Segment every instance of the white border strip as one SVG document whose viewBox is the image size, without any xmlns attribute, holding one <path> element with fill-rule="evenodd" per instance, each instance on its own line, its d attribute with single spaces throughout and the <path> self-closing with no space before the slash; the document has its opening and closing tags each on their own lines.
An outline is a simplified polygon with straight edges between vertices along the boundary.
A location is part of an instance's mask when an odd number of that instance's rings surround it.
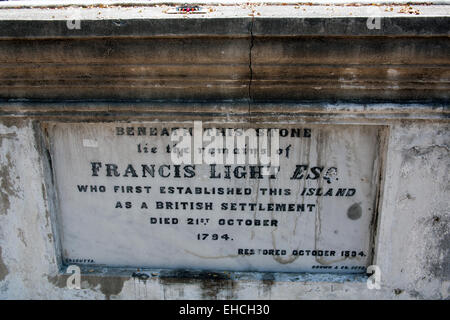
<svg viewBox="0 0 450 320">
<path fill-rule="evenodd" d="M 266 1 L 262 0 L 186 0 L 158 0 L 154 1 L 130 0 L 125 1 L 109 0 L 100 1 L 96 0 L 30 0 L 26 1 L 20 0 L 0 1 L 0 8 L 48 8 L 72 6 L 99 6 L 103 5 L 112 6 L 142 6 L 171 5 L 197 4 L 202 5 L 241 5 L 245 4 L 264 5 L 282 5 L 286 4 L 291 5 L 354 5 L 399 5 L 414 4 L 418 5 L 422 4 L 429 5 L 450 5 L 450 0 L 352 0 L 276 0 L 270 0 Z"/>
</svg>

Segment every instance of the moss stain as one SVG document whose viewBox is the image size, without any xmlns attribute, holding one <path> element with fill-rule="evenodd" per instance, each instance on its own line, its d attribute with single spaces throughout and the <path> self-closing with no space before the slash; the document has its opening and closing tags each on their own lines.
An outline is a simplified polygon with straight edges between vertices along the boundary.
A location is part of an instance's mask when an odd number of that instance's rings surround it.
<svg viewBox="0 0 450 320">
<path fill-rule="evenodd" d="M 191 272 L 183 270 L 173 270 L 166 273 L 161 273 L 159 280 L 163 287 L 186 285 L 199 285 L 201 292 L 201 299 L 210 300 L 216 300 L 220 298 L 231 299 L 235 299 L 235 291 L 237 284 L 237 282 L 231 279 L 228 274 L 220 272 Z M 220 297 L 220 294 L 225 294 L 225 297 Z"/>
<path fill-rule="evenodd" d="M 3 281 L 6 277 L 7 273 L 8 275 L 8 270 L 2 259 L 2 249 L 0 246 L 0 281 Z"/>
<path fill-rule="evenodd" d="M 5 154 L 6 164 L 1 166 L 0 167 L 0 215 L 6 215 L 10 207 L 10 201 L 9 196 L 18 196 L 18 190 L 14 188 L 13 183 L 10 178 L 10 172 L 13 167 L 13 165 L 9 154 Z"/>
<path fill-rule="evenodd" d="M 124 284 L 130 278 L 124 277 L 113 277 L 95 276 L 91 276 L 81 275 L 81 289 L 87 289 L 94 290 L 98 286 L 100 286 L 100 290 L 105 296 L 106 300 L 110 300 L 111 296 L 120 294 L 123 288 Z M 68 275 L 59 275 L 51 277 L 49 276 L 47 277 L 49 282 L 59 288 L 66 288 L 67 279 L 71 275 L 67 274 Z"/>
</svg>

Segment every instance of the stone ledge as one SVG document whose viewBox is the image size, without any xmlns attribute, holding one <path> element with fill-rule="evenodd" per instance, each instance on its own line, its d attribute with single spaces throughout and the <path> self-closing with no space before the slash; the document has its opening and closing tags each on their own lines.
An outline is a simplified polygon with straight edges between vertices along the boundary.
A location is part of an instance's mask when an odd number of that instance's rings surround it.
<svg viewBox="0 0 450 320">
<path fill-rule="evenodd" d="M 27 8 L 9 9 L 0 5 L 0 39 L 35 39 L 117 37 L 174 37 L 197 36 L 248 36 L 251 21 L 253 36 L 412 36 L 449 36 L 449 25 L 450 5 L 413 5 L 410 12 L 402 5 L 383 5 L 373 6 L 363 5 L 350 7 L 332 5 L 324 6 L 284 4 L 263 5 L 257 4 L 229 5 L 205 5 L 206 14 L 168 14 L 168 9 L 175 7 L 169 4 L 124 7 L 120 6 L 39 8 Z M 371 29 L 367 26 L 368 18 L 380 18 L 380 27 Z M 80 20 L 80 28 L 68 28 L 68 21 Z"/>
<path fill-rule="evenodd" d="M 250 107 L 246 101 L 236 101 L 232 102 L 200 103 L 154 102 L 149 103 L 123 102 L 55 102 L 51 103 L 31 102 L 0 103 L 0 119 L 8 119 L 30 118 L 44 121 L 48 120 L 69 121 L 135 121 L 148 119 L 171 120 L 175 114 L 184 119 L 201 119 L 205 121 L 253 121 L 257 119 L 261 121 L 295 121 L 299 119 L 303 121 L 323 123 L 332 122 L 386 124 L 387 122 L 407 120 L 412 121 L 419 121 L 448 122 L 450 118 L 450 106 L 443 104 L 364 104 L 339 103 L 335 104 L 325 103 L 252 103 Z"/>
<path fill-rule="evenodd" d="M 0 78 L 3 84 L 0 90 L 0 100 L 7 101 L 17 99 L 40 100 L 157 100 L 196 101 L 244 100 L 261 102 L 268 101 L 312 101 L 405 102 L 446 102 L 450 97 L 449 30 L 448 5 L 414 5 L 424 12 L 416 16 L 382 11 L 380 30 L 366 27 L 371 6 L 339 7 L 347 16 L 334 17 L 328 6 L 273 6 L 269 8 L 261 6 L 219 6 L 209 15 L 165 15 L 163 6 L 121 8 L 83 8 L 80 29 L 69 29 L 68 22 L 70 9 L 0 9 Z M 359 10 L 358 17 L 348 16 L 353 10 Z M 318 9 L 316 13 L 305 11 Z"/>
<path fill-rule="evenodd" d="M 0 20 L 0 40 L 31 39 L 67 39 L 80 38 L 84 39 L 107 38 L 140 38 L 153 37 L 176 38 L 213 36 L 218 37 L 250 37 L 250 25 L 252 25 L 253 36 L 274 36 L 297 37 L 301 36 L 348 37 L 378 37 L 382 36 L 397 37 L 448 37 L 450 20 L 448 17 L 390 17 L 381 19 L 381 29 L 367 29 L 367 17 L 320 17 L 302 18 L 284 17 L 280 18 L 262 17 L 232 17 L 224 19 L 200 18 L 180 20 L 172 18 L 162 19 L 126 19 L 80 20 L 80 30 L 70 30 L 67 25 L 69 18 L 56 20 Z"/>
</svg>

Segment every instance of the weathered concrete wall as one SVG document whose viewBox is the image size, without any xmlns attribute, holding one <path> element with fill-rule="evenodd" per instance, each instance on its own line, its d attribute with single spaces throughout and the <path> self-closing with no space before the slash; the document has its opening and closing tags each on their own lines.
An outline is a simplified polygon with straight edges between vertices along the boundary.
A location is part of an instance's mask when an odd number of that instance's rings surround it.
<svg viewBox="0 0 450 320">
<path fill-rule="evenodd" d="M 227 6 L 205 5 L 208 14 L 183 16 L 166 14 L 170 6 L 154 4 L 145 7 L 75 8 L 62 8 L 57 10 L 33 9 L 0 10 L 0 74 L 3 80 L 0 90 L 0 99 L 78 100 L 83 99 L 108 100 L 113 99 L 128 100 L 145 99 L 197 100 L 250 99 L 254 101 L 305 100 L 335 100 L 375 101 L 448 100 L 450 92 L 448 58 L 449 45 L 448 30 L 450 5 L 415 5 L 413 11 L 421 14 L 403 13 L 405 6 L 312 6 L 280 5 L 263 6 L 257 4 Z M 368 17 L 380 17 L 379 29 L 369 29 L 367 25 Z M 80 29 L 69 29 L 66 23 L 72 19 L 80 19 Z"/>
<path fill-rule="evenodd" d="M 448 17 L 436 17 L 431 8 L 425 17 L 387 20 L 386 29 L 374 34 L 364 28 L 367 17 L 342 27 L 345 21 L 325 18 L 325 7 L 319 10 L 315 20 L 280 14 L 277 19 L 262 11 L 262 19 L 247 16 L 254 8 L 241 8 L 228 19 L 199 19 L 193 24 L 172 18 L 172 22 L 149 18 L 157 8 L 146 8 L 147 19 L 139 19 L 138 8 L 131 8 L 129 14 L 136 15 L 135 21 L 119 21 L 114 7 L 108 18 L 87 20 L 80 34 L 69 33 L 65 27 L 66 12 L 55 11 L 58 22 L 52 21 L 50 12 L 43 20 L 33 19 L 33 13 L 17 11 L 0 12 L 4 18 L 0 23 L 1 96 L 0 113 L 0 299 L 28 298 L 39 299 L 315 299 L 448 299 L 450 278 L 449 200 L 450 132 L 448 93 Z M 57 225 L 54 216 L 57 206 L 47 152 L 43 146 L 40 123 L 45 120 L 98 122 L 151 120 L 164 122 L 175 118 L 181 122 L 186 120 L 293 123 L 382 125 L 387 127 L 383 179 L 381 184 L 373 263 L 381 268 L 381 290 L 368 290 L 363 276 L 260 273 L 231 273 L 188 274 L 184 278 L 181 271 L 148 270 L 150 278 L 145 281 L 130 277 L 132 272 L 104 269 L 86 270 L 82 277 L 82 290 L 71 290 L 66 287 L 67 275 L 61 275 Z M 27 35 L 19 26 L 29 23 Z M 166 102 L 138 99 L 167 99 Z M 304 100 L 328 101 L 323 104 Z M 96 16 L 98 8 L 88 14 Z M 119 99 L 132 101 L 120 103 Z M 223 8 L 230 15 L 230 8 Z"/>
<path fill-rule="evenodd" d="M 389 126 L 384 186 L 376 246 L 375 264 L 379 265 L 382 271 L 382 286 L 380 290 L 368 290 L 364 280 L 345 279 L 338 276 L 309 276 L 297 280 L 278 274 L 262 277 L 263 281 L 243 277 L 235 279 L 182 279 L 166 278 L 157 273 L 145 282 L 124 275 L 120 277 L 82 276 L 83 285 L 89 289 L 71 290 L 66 288 L 66 276 L 59 275 L 57 266 L 43 174 L 43 166 L 31 120 L 19 119 L 12 121 L 1 121 L 1 160 L 2 209 L 0 217 L 0 245 L 1 249 L 0 272 L 0 297 L 5 299 L 16 298 L 118 298 L 123 299 L 146 298 L 152 299 L 171 298 L 226 298 L 245 299 L 258 298 L 287 299 L 312 298 L 412 298 L 439 299 L 448 297 L 449 269 L 449 234 L 448 191 L 450 158 L 449 153 L 450 130 L 448 122 L 418 121 L 392 121 Z"/>
</svg>

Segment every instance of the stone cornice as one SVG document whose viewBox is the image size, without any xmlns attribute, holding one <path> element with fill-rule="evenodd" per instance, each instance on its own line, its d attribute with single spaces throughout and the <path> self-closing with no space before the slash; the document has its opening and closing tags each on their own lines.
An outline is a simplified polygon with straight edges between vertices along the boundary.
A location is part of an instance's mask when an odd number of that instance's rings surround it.
<svg viewBox="0 0 450 320">
<path fill-rule="evenodd" d="M 314 13 L 303 14 L 303 7 L 273 5 L 274 7 L 219 6 L 206 15 L 167 15 L 161 6 L 145 8 L 83 8 L 79 29 L 68 28 L 68 22 L 77 17 L 67 16 L 69 9 L 0 9 L 0 100 L 7 101 L 22 99 L 33 101 L 101 100 L 106 101 L 206 101 L 245 100 L 250 103 L 277 101 L 295 102 L 310 101 L 394 102 L 447 103 L 450 97 L 449 18 L 445 15 L 450 6 L 440 5 L 414 6 L 422 11 L 417 15 L 381 10 L 379 28 L 368 28 L 368 19 L 373 17 L 366 7 L 341 7 L 341 14 L 325 16 L 326 5 Z"/>
</svg>

